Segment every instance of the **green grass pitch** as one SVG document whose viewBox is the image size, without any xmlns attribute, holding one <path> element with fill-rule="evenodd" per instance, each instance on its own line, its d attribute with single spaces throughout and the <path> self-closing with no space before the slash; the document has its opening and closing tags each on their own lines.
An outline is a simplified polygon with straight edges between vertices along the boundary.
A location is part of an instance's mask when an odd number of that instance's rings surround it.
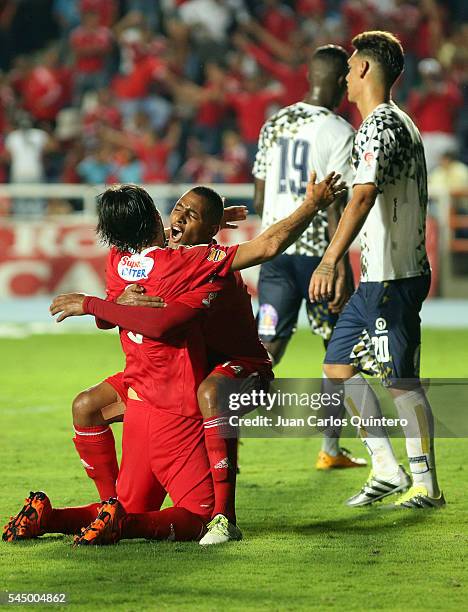
<svg viewBox="0 0 468 612">
<path fill-rule="evenodd" d="M 241 449 L 241 472 L 238 489 L 238 515 L 244 541 L 204 550 L 197 543 L 123 542 L 116 547 L 72 550 L 70 537 L 52 536 L 15 545 L 0 543 L 0 591 L 39 592 L 66 592 L 72 609 L 159 610 L 409 610 L 465 609 L 468 593 L 468 535 L 467 482 L 468 448 L 466 440 L 440 440 L 437 445 L 439 476 L 449 505 L 441 511 L 423 513 L 348 509 L 342 501 L 360 487 L 368 473 L 364 469 L 320 474 L 313 467 L 320 439 L 246 439 Z M 56 506 L 80 504 L 95 500 L 95 489 L 82 470 L 71 441 L 70 401 L 77 392 L 119 369 L 123 363 L 117 336 L 103 333 L 84 335 L 37 335 L 22 339 L 0 339 L 2 361 L 0 427 L 1 490 L 0 519 L 4 521 L 19 508 L 30 489 L 45 489 Z M 468 377 L 466 354 L 468 331 L 425 330 L 423 345 L 423 375 L 436 377 Z M 292 377 L 320 376 L 321 342 L 303 330 L 296 335 L 276 375 Z M 365 451 L 358 440 L 345 440 L 353 452 L 362 455 Z M 404 446 L 401 440 L 395 442 L 399 457 L 404 458 Z M 120 438 L 120 424 L 113 428 Z"/>
</svg>

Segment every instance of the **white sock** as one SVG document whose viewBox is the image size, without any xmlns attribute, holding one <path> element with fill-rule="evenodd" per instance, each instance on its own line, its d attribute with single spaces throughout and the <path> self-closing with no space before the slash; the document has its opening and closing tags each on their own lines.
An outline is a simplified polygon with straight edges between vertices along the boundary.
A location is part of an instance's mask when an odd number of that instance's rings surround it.
<svg viewBox="0 0 468 612">
<path fill-rule="evenodd" d="M 375 475 L 385 480 L 390 480 L 396 477 L 399 471 L 399 466 L 394 454 L 391 444 L 384 427 L 372 426 L 372 435 L 363 427 L 359 428 L 359 434 L 369 453 L 372 461 L 372 467 Z M 363 418 L 373 417 L 378 419 L 383 418 L 378 400 L 372 388 L 361 375 L 358 374 L 344 382 L 344 402 L 346 409 L 351 416 L 359 416 Z"/>
<path fill-rule="evenodd" d="M 408 423 L 403 429 L 405 434 L 406 442 L 406 448 L 414 484 L 421 484 L 425 485 L 431 497 L 438 497 L 440 493 L 437 481 L 435 466 L 434 441 L 434 421 L 432 411 L 423 389 L 419 388 L 393 398 L 400 418 L 405 419 Z"/>
<path fill-rule="evenodd" d="M 324 429 L 323 434 L 321 449 L 324 452 L 332 456 L 337 456 L 340 452 L 340 440 L 341 426 L 335 426 Z M 321 392 L 331 396 L 336 393 L 339 394 L 343 390 L 343 386 L 334 382 L 327 377 L 325 373 L 322 373 L 322 381 Z M 337 407 L 332 405 L 327 407 L 323 406 L 320 415 L 321 418 L 327 418 L 342 419 L 345 411 L 343 404 Z"/>
</svg>

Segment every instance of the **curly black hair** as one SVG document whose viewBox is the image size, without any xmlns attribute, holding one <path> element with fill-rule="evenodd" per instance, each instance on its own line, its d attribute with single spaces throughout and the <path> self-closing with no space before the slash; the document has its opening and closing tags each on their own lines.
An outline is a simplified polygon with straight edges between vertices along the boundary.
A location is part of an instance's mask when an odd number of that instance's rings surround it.
<svg viewBox="0 0 468 612">
<path fill-rule="evenodd" d="M 113 186 L 98 196 L 97 203 L 98 222 L 96 231 L 102 243 L 106 245 L 115 247 L 120 251 L 134 251 L 138 252 L 160 240 L 162 247 L 164 239 L 164 226 L 160 215 L 147 191 L 136 185 L 128 184 Z"/>
<path fill-rule="evenodd" d="M 357 52 L 376 62 L 379 66 L 385 79 L 387 87 L 391 87 L 403 70 L 404 66 L 404 54 L 402 46 L 400 42 L 392 33 L 384 31 L 367 31 L 356 36 L 352 39 L 352 43 Z"/>
</svg>

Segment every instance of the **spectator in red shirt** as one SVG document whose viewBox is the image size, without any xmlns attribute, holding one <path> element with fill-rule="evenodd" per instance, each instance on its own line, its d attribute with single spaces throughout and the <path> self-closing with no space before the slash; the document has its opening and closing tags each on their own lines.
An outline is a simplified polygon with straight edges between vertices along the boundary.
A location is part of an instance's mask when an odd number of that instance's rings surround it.
<svg viewBox="0 0 468 612">
<path fill-rule="evenodd" d="M 459 110 L 463 103 L 461 94 L 457 86 L 449 81 L 444 79 L 441 66 L 435 59 L 426 59 L 419 63 L 419 69 L 422 79 L 421 90 L 412 92 L 408 101 L 408 110 L 419 129 L 424 143 L 428 172 L 432 171 L 438 164 L 442 155 L 447 151 L 453 151 L 457 149 L 457 141 L 455 133 L 455 124 Z"/>
<path fill-rule="evenodd" d="M 98 90 L 95 103 L 83 114 L 83 126 L 87 139 L 96 139 L 98 133 L 101 127 L 109 127 L 117 130 L 121 128 L 122 122 L 122 116 L 116 102 L 115 97 L 110 89 L 106 87 Z"/>
<path fill-rule="evenodd" d="M 223 133 L 223 139 L 222 156 L 219 169 L 222 175 L 222 182 L 234 184 L 239 183 L 245 183 L 250 182 L 251 178 L 248 165 L 248 161 L 247 150 L 237 132 L 229 130 Z"/>
<path fill-rule="evenodd" d="M 262 26 L 274 36 L 284 41 L 296 28 L 296 22 L 294 18 L 294 14 L 288 6 L 283 4 L 278 0 L 265 0 L 262 3 L 264 6 L 260 20 Z"/>
<path fill-rule="evenodd" d="M 73 30 L 70 39 L 70 45 L 75 55 L 74 78 L 74 103 L 79 107 L 83 96 L 86 92 L 99 89 L 105 86 L 107 78 L 107 60 L 112 49 L 112 35 L 110 29 L 99 25 L 99 15 L 95 12 L 89 11 L 83 13 L 81 26 Z"/>
<path fill-rule="evenodd" d="M 235 112 L 239 129 L 244 142 L 247 148 L 249 168 L 251 167 L 256 156 L 258 138 L 261 128 L 267 117 L 267 112 L 274 103 L 281 104 L 284 93 L 281 89 L 273 90 L 262 87 L 260 76 L 248 76 L 244 81 L 243 87 L 239 92 L 226 94 L 226 102 Z"/>
<path fill-rule="evenodd" d="M 140 131 L 136 130 L 132 132 L 131 131 L 121 132 L 115 130 L 107 129 L 102 130 L 100 134 L 103 139 L 109 144 L 113 146 L 125 147 L 131 150 L 141 163 L 142 181 L 145 183 L 163 183 L 169 181 L 171 177 L 170 167 L 171 155 L 177 142 L 179 135 L 179 128 L 177 124 L 173 124 L 169 129 L 165 137 L 161 138 L 156 130 L 150 128 Z M 140 119 L 144 119 L 143 113 Z"/>
<path fill-rule="evenodd" d="M 91 11 L 97 13 L 99 17 L 99 25 L 110 29 L 114 24 L 118 15 L 118 2 L 115 0 L 80 0 L 80 9 L 82 14 Z"/>
<path fill-rule="evenodd" d="M 265 70 L 280 83 L 283 89 L 284 93 L 281 103 L 282 106 L 287 106 L 302 100 L 308 91 L 308 71 L 307 64 L 301 62 L 302 58 L 298 57 L 292 59 L 288 62 L 282 62 L 277 60 L 268 52 L 264 48 L 252 43 L 245 37 L 238 34 L 234 39 L 235 44 L 250 56 L 254 58 L 258 65 Z"/>
<path fill-rule="evenodd" d="M 70 71 L 59 64 L 59 57 L 57 49 L 51 49 L 43 55 L 42 62 L 32 69 L 23 83 L 22 91 L 23 97 L 23 106 L 32 116 L 37 121 L 55 122 L 58 112 L 70 101 L 71 85 L 71 76 Z"/>
</svg>

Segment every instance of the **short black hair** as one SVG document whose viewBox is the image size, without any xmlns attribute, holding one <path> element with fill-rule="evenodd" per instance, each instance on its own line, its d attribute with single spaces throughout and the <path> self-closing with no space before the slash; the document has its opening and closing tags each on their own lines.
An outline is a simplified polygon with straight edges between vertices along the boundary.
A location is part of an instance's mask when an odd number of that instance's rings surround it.
<svg viewBox="0 0 468 612">
<path fill-rule="evenodd" d="M 106 245 L 115 247 L 120 251 L 139 251 L 153 244 L 158 235 L 164 236 L 164 229 L 161 217 L 155 206 L 154 202 L 147 191 L 136 185 L 127 184 L 113 186 L 98 196 L 97 206 L 98 222 L 96 230 L 101 242 Z"/>
<path fill-rule="evenodd" d="M 404 67 L 404 53 L 401 43 L 396 36 L 389 32 L 383 31 L 367 31 L 356 36 L 352 39 L 352 43 L 357 52 L 376 62 L 379 66 L 385 79 L 387 87 L 391 87 L 402 72 Z"/>
<path fill-rule="evenodd" d="M 200 185 L 191 189 L 191 191 L 203 198 L 207 206 L 207 214 L 209 221 L 216 225 L 220 224 L 224 214 L 224 203 L 222 197 L 214 190 L 209 187 Z"/>
<path fill-rule="evenodd" d="M 342 74 L 348 71 L 348 63 L 349 56 L 347 52 L 343 47 L 337 45 L 329 44 L 328 45 L 324 45 L 317 48 L 312 55 L 311 61 L 319 60 L 325 62 L 338 73 Z"/>
</svg>

